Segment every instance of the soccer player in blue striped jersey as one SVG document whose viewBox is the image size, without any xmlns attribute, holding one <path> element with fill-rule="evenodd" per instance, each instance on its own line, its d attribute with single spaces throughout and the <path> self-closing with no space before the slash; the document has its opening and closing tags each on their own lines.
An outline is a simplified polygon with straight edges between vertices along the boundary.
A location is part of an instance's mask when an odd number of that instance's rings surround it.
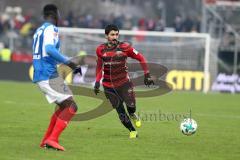
<svg viewBox="0 0 240 160">
<path fill-rule="evenodd" d="M 58 76 L 57 68 L 57 64 L 62 63 L 68 66 L 76 73 L 81 73 L 81 69 L 79 65 L 75 62 L 69 58 L 63 55 L 60 51 L 60 45 L 58 25 L 59 17 L 60 17 L 58 8 L 53 4 L 47 4 L 43 9 L 43 14 L 45 22 L 37 29 L 33 37 L 33 65 L 34 69 L 33 82 L 37 84 L 40 89 L 44 94 L 49 103 L 55 103 L 58 108 L 53 114 L 51 118 L 50 123 L 39 147 L 52 148 L 63 151 L 65 150 L 64 147 L 59 144 L 59 137 L 62 132 L 67 126 L 72 117 L 74 116 L 77 111 L 77 106 L 72 97 L 73 97 L 71 91 L 65 84 L 63 79 Z"/>
</svg>

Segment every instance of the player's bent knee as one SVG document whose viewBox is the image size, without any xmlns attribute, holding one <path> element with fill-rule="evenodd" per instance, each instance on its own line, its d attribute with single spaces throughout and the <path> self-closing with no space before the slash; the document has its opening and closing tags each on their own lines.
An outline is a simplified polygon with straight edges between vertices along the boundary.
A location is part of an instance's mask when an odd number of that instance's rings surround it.
<svg viewBox="0 0 240 160">
<path fill-rule="evenodd" d="M 71 96 L 70 98 L 69 98 L 65 100 L 59 104 L 58 105 L 63 108 L 70 107 L 71 107 L 73 111 L 77 112 L 78 108 L 77 104 L 75 102 Z"/>
<path fill-rule="evenodd" d="M 71 105 L 70 106 L 73 110 L 73 111 L 77 112 L 78 108 L 77 104 L 74 102 L 76 101 L 72 101 Z"/>
<path fill-rule="evenodd" d="M 129 105 L 131 106 L 127 105 L 127 109 L 129 114 L 131 114 L 135 113 L 136 109 L 136 106 L 134 105 Z"/>
</svg>

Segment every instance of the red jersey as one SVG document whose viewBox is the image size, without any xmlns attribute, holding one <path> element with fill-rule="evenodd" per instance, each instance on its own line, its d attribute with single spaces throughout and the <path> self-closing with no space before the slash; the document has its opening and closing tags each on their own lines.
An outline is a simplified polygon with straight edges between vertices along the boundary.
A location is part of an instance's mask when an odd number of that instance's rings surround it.
<svg viewBox="0 0 240 160">
<path fill-rule="evenodd" d="M 126 65 L 127 60 L 128 56 L 139 61 L 143 69 L 145 74 L 149 72 L 147 66 L 146 61 L 142 54 L 135 50 L 129 43 L 125 42 L 120 42 L 118 45 L 113 48 L 109 48 L 107 44 L 102 44 L 97 47 L 96 51 L 97 57 L 96 78 L 96 82 L 100 81 L 102 77 L 102 72 L 103 74 L 103 86 L 111 88 L 115 88 L 120 86 L 129 81 L 128 69 Z"/>
</svg>

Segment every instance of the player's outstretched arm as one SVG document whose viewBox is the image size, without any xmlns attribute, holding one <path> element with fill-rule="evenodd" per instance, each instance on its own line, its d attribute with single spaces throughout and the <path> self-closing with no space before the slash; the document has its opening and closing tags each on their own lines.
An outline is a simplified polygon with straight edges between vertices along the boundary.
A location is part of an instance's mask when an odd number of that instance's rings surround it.
<svg viewBox="0 0 240 160">
<path fill-rule="evenodd" d="M 140 53 L 133 48 L 131 46 L 128 51 L 128 56 L 139 61 L 143 70 L 144 70 L 144 84 L 149 87 L 150 85 L 154 85 L 154 82 L 149 72 L 149 71 L 145 57 Z"/>
<path fill-rule="evenodd" d="M 136 55 L 136 59 L 140 62 L 141 65 L 143 70 L 144 70 L 144 84 L 149 87 L 150 85 L 154 85 L 154 82 L 150 74 L 146 61 L 144 57 L 141 53 L 138 53 L 138 55 Z"/>
<path fill-rule="evenodd" d="M 81 67 L 78 65 L 80 64 L 78 64 L 72 60 L 70 58 L 66 57 L 57 50 L 54 45 L 49 45 L 51 44 L 47 45 L 46 45 L 45 49 L 47 53 L 57 61 L 60 63 L 62 63 L 68 66 L 74 71 L 73 73 L 75 74 L 80 73 L 81 76 L 82 74 Z"/>
<path fill-rule="evenodd" d="M 49 56 L 50 56 L 60 63 L 62 63 L 67 64 L 67 63 L 69 60 L 70 59 L 66 57 L 59 52 L 54 45 L 49 44 L 47 45 L 46 45 L 45 49 Z"/>
</svg>

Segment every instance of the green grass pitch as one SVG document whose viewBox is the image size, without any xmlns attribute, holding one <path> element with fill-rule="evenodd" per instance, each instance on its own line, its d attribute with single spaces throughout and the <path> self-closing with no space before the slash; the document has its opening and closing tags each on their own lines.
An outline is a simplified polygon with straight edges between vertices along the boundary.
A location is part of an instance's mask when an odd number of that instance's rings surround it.
<svg viewBox="0 0 240 160">
<path fill-rule="evenodd" d="M 62 145 L 66 148 L 66 152 L 59 152 L 51 150 L 47 150 L 39 148 L 39 143 L 48 124 L 50 116 L 54 109 L 54 105 L 48 104 L 45 98 L 34 84 L 30 83 L 23 83 L 0 81 L 0 88 L 0 160 L 50 160 L 54 159 L 63 160 L 78 160 L 82 159 L 93 160 L 105 159 L 138 160 L 154 159 L 171 160 L 184 160 L 188 159 L 195 160 L 227 160 L 240 159 L 240 95 L 223 94 L 213 93 L 206 94 L 194 92 L 172 92 L 162 96 L 149 98 L 137 98 L 137 111 L 143 115 L 143 120 L 142 127 L 138 129 L 139 135 L 139 139 L 128 139 L 129 133 L 120 123 L 118 119 L 117 114 L 113 111 L 103 116 L 89 121 L 79 122 L 72 122 L 62 135 L 60 140 Z M 164 117 L 150 118 L 150 114 L 160 112 L 165 115 L 183 115 L 188 113 L 190 107 L 192 111 L 192 116 L 197 122 L 199 127 L 195 135 L 191 136 L 184 136 L 179 129 L 179 121 Z M 77 96 L 75 98 L 79 106 L 79 112 L 83 112 L 95 107 L 99 104 L 99 99 Z"/>
</svg>

